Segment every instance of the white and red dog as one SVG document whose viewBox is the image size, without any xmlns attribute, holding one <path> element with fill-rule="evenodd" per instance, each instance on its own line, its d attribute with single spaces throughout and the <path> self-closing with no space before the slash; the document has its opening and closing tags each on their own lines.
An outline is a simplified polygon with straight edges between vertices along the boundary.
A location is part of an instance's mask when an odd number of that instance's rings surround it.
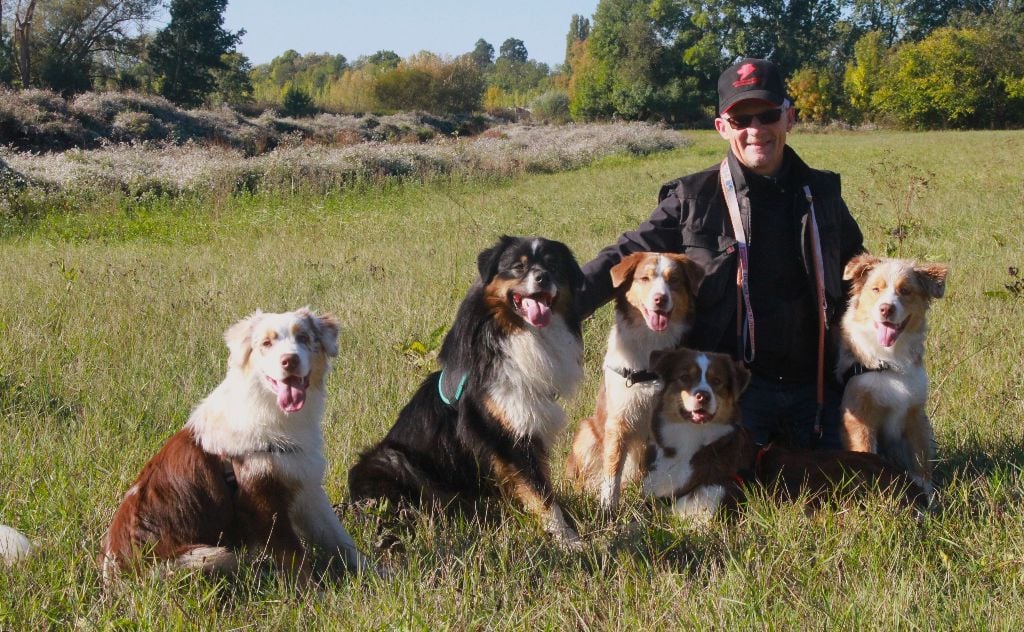
<svg viewBox="0 0 1024 632">
<path fill-rule="evenodd" d="M 609 335 L 603 377 L 594 414 L 580 423 L 566 466 L 567 476 L 583 489 L 597 493 L 602 507 L 609 511 L 617 507 L 623 486 L 642 477 L 645 467 L 645 455 L 650 433 L 650 418 L 662 386 L 648 365 L 652 351 L 675 349 L 692 328 L 697 288 L 703 276 L 703 268 L 683 255 L 642 252 L 627 256 L 611 269 L 612 284 L 615 289 L 615 321 Z"/>
<path fill-rule="evenodd" d="M 13 528 L 0 524 L 0 562 L 4 565 L 11 565 L 20 560 L 25 558 L 31 553 L 33 546 L 29 539 L 24 535 Z"/>
<path fill-rule="evenodd" d="M 932 299 L 943 297 L 948 267 L 933 263 L 919 264 L 909 260 L 883 259 L 865 254 L 850 260 L 844 272 L 844 279 L 852 281 L 851 300 L 842 322 L 842 341 L 836 374 L 846 383 L 842 406 L 844 446 L 851 450 L 882 454 L 911 474 L 913 479 L 932 495 L 931 464 L 934 449 L 932 428 L 925 411 L 928 389 L 928 380 L 923 361 L 928 309 Z"/>
<path fill-rule="evenodd" d="M 674 514 L 699 523 L 708 520 L 720 509 L 732 509 L 745 497 L 748 484 L 759 484 L 783 499 L 794 499 L 804 494 L 813 502 L 820 502 L 832 495 L 883 489 L 897 493 L 906 506 L 922 505 L 923 495 L 900 471 L 889 466 L 878 455 L 838 450 L 830 451 L 797 450 L 771 444 L 757 448 L 740 422 L 739 397 L 749 381 L 749 370 L 726 354 L 682 350 L 653 353 L 652 364 L 666 384 L 652 423 L 653 441 L 648 472 L 644 481 L 644 493 L 648 496 L 672 501 Z"/>
<path fill-rule="evenodd" d="M 239 567 L 241 550 L 254 557 L 266 553 L 281 567 L 294 572 L 302 583 L 312 579 L 308 556 L 301 539 L 341 558 L 352 571 L 369 567 L 335 514 L 322 484 L 326 468 L 321 423 L 325 405 L 325 379 L 329 369 L 329 358 L 337 355 L 338 322 L 330 315 L 317 315 L 305 308 L 289 313 L 271 314 L 258 311 L 226 330 L 225 339 L 230 351 L 228 371 L 222 383 L 194 409 L 186 425 L 149 461 L 125 495 L 104 538 L 99 559 L 105 579 L 119 569 L 133 566 L 143 556 L 168 561 L 172 566 L 230 572 Z"/>
</svg>

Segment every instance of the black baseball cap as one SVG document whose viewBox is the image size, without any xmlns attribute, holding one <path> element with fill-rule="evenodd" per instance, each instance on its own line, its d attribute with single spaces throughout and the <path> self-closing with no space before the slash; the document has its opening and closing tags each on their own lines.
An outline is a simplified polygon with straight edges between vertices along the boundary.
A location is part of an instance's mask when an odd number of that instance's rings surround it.
<svg viewBox="0 0 1024 632">
<path fill-rule="evenodd" d="M 782 76 L 777 66 L 770 61 L 754 58 L 744 58 L 723 71 L 718 80 L 719 114 L 723 114 L 734 105 L 742 100 L 755 99 L 767 101 L 780 106 L 786 101 L 786 91 Z"/>
</svg>

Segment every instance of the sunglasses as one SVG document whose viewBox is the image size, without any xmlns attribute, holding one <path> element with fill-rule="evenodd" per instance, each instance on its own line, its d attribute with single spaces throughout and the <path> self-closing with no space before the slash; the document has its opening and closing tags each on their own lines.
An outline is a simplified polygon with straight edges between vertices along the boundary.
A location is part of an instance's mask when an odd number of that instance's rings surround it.
<svg viewBox="0 0 1024 632">
<path fill-rule="evenodd" d="M 778 122 L 785 111 L 781 108 L 767 110 L 756 114 L 731 115 L 728 117 L 723 117 L 734 130 L 739 130 L 749 128 L 755 119 L 764 125 L 769 125 Z"/>
</svg>

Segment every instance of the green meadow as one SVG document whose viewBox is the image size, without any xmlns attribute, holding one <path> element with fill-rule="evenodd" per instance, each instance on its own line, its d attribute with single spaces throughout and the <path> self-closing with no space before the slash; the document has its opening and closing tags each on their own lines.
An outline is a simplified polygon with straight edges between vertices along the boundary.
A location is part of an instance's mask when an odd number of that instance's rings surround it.
<svg viewBox="0 0 1024 632">
<path fill-rule="evenodd" d="M 648 506 L 634 493 L 615 520 L 601 517 L 593 500 L 574 494 L 560 473 L 574 423 L 592 411 L 610 318 L 607 307 L 584 324 L 586 380 L 576 397 L 565 402 L 572 424 L 553 452 L 556 485 L 588 544 L 582 553 L 565 553 L 549 542 L 531 516 L 508 504 L 489 505 L 485 519 L 422 516 L 404 554 L 380 560 L 390 576 L 342 578 L 301 593 L 276 574 L 255 570 L 233 580 L 147 573 L 102 586 L 94 558 L 115 506 L 142 466 L 224 375 L 227 353 L 221 335 L 229 325 L 255 310 L 283 311 L 306 305 L 338 315 L 343 327 L 323 424 L 330 467 L 325 487 L 335 503 L 347 499 L 346 473 L 360 449 L 381 437 L 423 377 L 434 368 L 437 347 L 476 271 L 476 254 L 502 234 L 547 236 L 568 243 L 582 263 L 650 214 L 660 183 L 719 161 L 725 144 L 712 132 L 685 132 L 689 146 L 644 157 L 610 157 L 574 171 L 497 178 L 365 183 L 339 192 L 239 195 L 208 200 L 146 196 L 72 213 L 56 208 L 0 231 L 0 522 L 21 529 L 39 545 L 34 557 L 0 573 L 0 629 L 684 629 L 1020 629 L 1024 620 L 1024 184 L 1016 159 L 1024 154 L 1024 132 L 810 133 L 797 131 L 789 141 L 810 165 L 841 172 L 845 197 L 873 252 L 950 264 L 946 296 L 932 305 L 926 361 L 931 378 L 930 414 L 937 438 L 938 507 L 919 519 L 879 496 L 862 505 L 839 503 L 808 518 L 800 506 L 755 498 L 736 519 L 696 528 Z M 374 544 L 373 518 L 345 512 L 345 522 L 363 550 Z"/>
</svg>

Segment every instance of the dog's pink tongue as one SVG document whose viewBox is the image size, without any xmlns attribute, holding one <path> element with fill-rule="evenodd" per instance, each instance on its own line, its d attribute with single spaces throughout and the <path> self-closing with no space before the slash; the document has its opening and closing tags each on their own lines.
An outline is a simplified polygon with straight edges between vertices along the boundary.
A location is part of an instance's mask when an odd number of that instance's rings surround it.
<svg viewBox="0 0 1024 632">
<path fill-rule="evenodd" d="M 887 323 L 883 323 L 875 322 L 877 341 L 882 347 L 892 347 L 895 343 L 901 332 L 901 331 L 897 326 Z"/>
<path fill-rule="evenodd" d="M 306 386 L 303 379 L 297 376 L 292 376 L 278 382 L 277 398 L 277 402 L 281 410 L 289 413 L 296 412 L 303 408 L 306 391 Z"/>
<path fill-rule="evenodd" d="M 547 326 L 550 322 L 551 318 L 551 309 L 547 304 L 529 297 L 524 297 L 521 301 L 522 310 L 526 319 L 534 326 L 540 328 Z"/>
<path fill-rule="evenodd" d="M 667 313 L 651 310 L 645 310 L 645 314 L 648 327 L 652 330 L 658 332 L 663 331 L 667 328 L 669 320 L 669 316 Z"/>
</svg>

